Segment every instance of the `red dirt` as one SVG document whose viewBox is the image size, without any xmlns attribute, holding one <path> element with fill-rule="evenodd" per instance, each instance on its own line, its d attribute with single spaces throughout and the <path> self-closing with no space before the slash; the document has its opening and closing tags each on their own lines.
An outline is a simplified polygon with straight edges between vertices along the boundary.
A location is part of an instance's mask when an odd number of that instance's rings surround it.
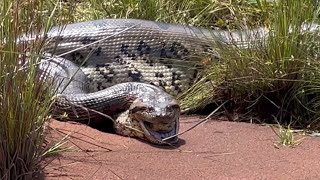
<svg viewBox="0 0 320 180">
<path fill-rule="evenodd" d="M 89 179 L 93 180 L 118 179 L 207 179 L 282 179 L 320 179 L 320 168 L 319 164 L 320 156 L 320 138 L 312 137 L 305 137 L 300 144 L 292 147 L 288 147 L 277 144 L 277 137 L 270 127 L 245 123 L 212 120 L 201 125 L 189 132 L 180 136 L 180 140 L 179 147 L 175 149 L 167 147 L 154 146 L 136 139 L 101 132 L 84 125 L 74 124 L 67 122 L 52 121 L 50 126 L 56 129 L 50 136 L 54 138 L 58 137 L 58 130 L 68 134 L 71 132 L 71 138 L 67 146 L 73 146 L 73 149 L 78 149 L 78 152 L 66 152 L 56 157 L 47 159 L 53 161 L 45 168 L 44 179 Z M 181 121 L 181 132 L 199 121 L 199 117 L 182 116 Z"/>
</svg>

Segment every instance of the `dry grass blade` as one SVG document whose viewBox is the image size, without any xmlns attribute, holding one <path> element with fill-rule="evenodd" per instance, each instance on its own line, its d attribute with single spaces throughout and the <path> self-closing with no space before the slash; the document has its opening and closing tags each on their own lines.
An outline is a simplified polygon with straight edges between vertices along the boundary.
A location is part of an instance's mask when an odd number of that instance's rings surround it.
<svg viewBox="0 0 320 180">
<path fill-rule="evenodd" d="M 197 123 L 191 127 L 184 131 L 177 134 L 173 136 L 172 136 L 162 139 L 162 141 L 165 141 L 174 137 L 181 135 L 190 131 L 200 125 L 206 122 L 221 108 L 227 103 L 227 101 L 223 103 L 213 111 L 206 117 L 202 119 Z"/>
</svg>

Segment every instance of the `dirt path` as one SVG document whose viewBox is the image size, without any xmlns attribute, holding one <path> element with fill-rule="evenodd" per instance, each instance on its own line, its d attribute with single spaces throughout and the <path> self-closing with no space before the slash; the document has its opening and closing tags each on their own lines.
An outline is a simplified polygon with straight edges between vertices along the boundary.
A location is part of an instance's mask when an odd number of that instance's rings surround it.
<svg viewBox="0 0 320 180">
<path fill-rule="evenodd" d="M 179 148 L 174 149 L 172 148 L 156 147 L 138 140 L 107 133 L 100 132 L 84 125 L 73 124 L 64 122 L 52 121 L 51 126 L 63 132 L 68 133 L 73 132 L 69 145 L 74 145 L 73 149 L 82 149 L 77 152 L 67 152 L 62 154 L 45 168 L 45 179 L 88 179 L 92 180 L 119 179 L 193 179 L 269 179 L 306 179 L 310 180 L 315 179 L 320 179 L 320 138 L 311 137 L 307 137 L 297 146 L 293 147 L 275 146 L 276 140 L 276 136 L 270 127 L 256 125 L 245 123 L 218 121 L 212 120 L 181 136 L 180 141 Z M 188 117 L 184 116 L 181 120 L 181 131 L 200 121 L 198 117 Z M 51 136 L 57 137 L 57 132 Z"/>
</svg>

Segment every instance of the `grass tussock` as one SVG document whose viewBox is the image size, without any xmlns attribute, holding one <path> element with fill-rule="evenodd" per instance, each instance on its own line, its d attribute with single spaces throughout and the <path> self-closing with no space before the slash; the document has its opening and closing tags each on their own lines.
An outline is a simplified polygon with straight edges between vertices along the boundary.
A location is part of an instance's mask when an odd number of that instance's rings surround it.
<svg viewBox="0 0 320 180">
<path fill-rule="evenodd" d="M 275 2 L 270 21 L 268 37 L 260 42 L 249 42 L 248 48 L 244 48 L 232 46 L 227 47 L 223 46 L 214 48 L 221 56 L 221 63 L 213 63 L 207 69 L 203 79 L 206 83 L 196 84 L 192 89 L 188 95 L 183 96 L 182 105 L 186 107 L 203 105 L 207 102 L 213 102 L 217 103 L 229 100 L 230 102 L 227 109 L 241 113 L 243 117 L 252 116 L 256 116 L 263 120 L 276 119 L 282 124 L 290 124 L 295 127 L 319 128 L 319 84 L 320 80 L 319 71 L 319 31 L 315 29 L 317 21 L 318 16 L 317 11 L 318 7 L 314 5 L 314 1 L 308 0 L 299 1 L 289 0 L 285 0 Z M 203 98 L 198 99 L 199 93 Z"/>
<path fill-rule="evenodd" d="M 283 126 L 279 124 L 278 123 L 277 127 L 271 127 L 273 131 L 276 135 L 278 138 L 278 144 L 280 144 L 284 146 L 293 146 L 299 144 L 299 142 L 303 139 L 296 140 L 294 134 L 291 130 L 290 125 L 289 125 L 286 127 Z"/>
<path fill-rule="evenodd" d="M 0 1 L 0 21 L 1 25 L 0 38 L 0 125 L 0 179 L 33 179 L 37 176 L 40 169 L 40 162 L 46 153 L 54 150 L 45 145 L 45 122 L 49 118 L 48 114 L 51 103 L 51 96 L 50 85 L 45 82 L 38 71 L 35 65 L 39 62 L 39 54 L 41 54 L 43 44 L 43 40 L 37 39 L 31 42 L 22 42 L 19 38 L 30 33 L 39 33 L 44 30 L 48 30 L 52 23 L 53 16 L 57 9 L 56 3 L 49 6 L 41 1 L 9 1 Z"/>
</svg>

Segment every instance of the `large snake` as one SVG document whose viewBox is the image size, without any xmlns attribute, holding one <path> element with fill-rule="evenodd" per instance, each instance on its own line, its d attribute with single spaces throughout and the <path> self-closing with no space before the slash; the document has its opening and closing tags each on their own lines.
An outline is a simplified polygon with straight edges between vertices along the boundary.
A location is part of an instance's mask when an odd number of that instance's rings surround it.
<svg viewBox="0 0 320 180">
<path fill-rule="evenodd" d="M 94 123 L 106 118 L 99 113 L 103 113 L 115 119 L 114 126 L 116 133 L 127 136 L 137 137 L 156 144 L 171 143 L 177 142 L 177 137 L 169 139 L 165 142 L 161 141 L 178 133 L 180 109 L 173 96 L 187 89 L 192 83 L 196 75 L 196 67 L 193 58 L 203 53 L 208 52 L 214 43 L 231 44 L 240 44 L 252 37 L 258 39 L 266 36 L 267 32 L 263 27 L 246 31 L 221 31 L 204 29 L 187 26 L 162 23 L 151 21 L 128 19 L 106 19 L 70 24 L 52 28 L 49 32 L 40 36 L 46 39 L 45 52 L 50 54 L 44 55 L 43 62 L 40 69 L 47 71 L 50 77 L 57 77 L 56 85 L 58 92 L 53 114 L 60 115 L 66 112 L 70 120 L 89 120 Z M 39 38 L 39 34 L 32 34 L 21 40 L 34 40 Z"/>
</svg>

